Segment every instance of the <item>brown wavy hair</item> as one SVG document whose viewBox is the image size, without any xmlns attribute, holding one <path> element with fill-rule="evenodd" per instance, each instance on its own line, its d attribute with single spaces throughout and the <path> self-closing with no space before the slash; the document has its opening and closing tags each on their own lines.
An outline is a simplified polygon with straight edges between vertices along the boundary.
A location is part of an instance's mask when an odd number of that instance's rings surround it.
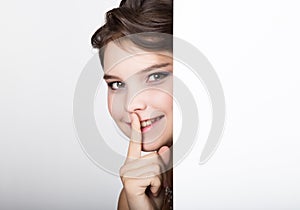
<svg viewBox="0 0 300 210">
<path fill-rule="evenodd" d="M 91 43 L 93 47 L 99 49 L 99 55 L 102 66 L 103 66 L 104 53 L 106 44 L 111 41 L 113 41 L 126 36 L 137 46 L 144 49 L 155 50 L 163 50 L 172 51 L 173 47 L 172 39 L 170 38 L 173 33 L 173 0 L 122 0 L 118 8 L 114 8 L 106 13 L 106 23 L 98 29 L 93 35 L 91 39 Z M 141 34 L 131 39 L 132 36 L 137 34 Z"/>
</svg>

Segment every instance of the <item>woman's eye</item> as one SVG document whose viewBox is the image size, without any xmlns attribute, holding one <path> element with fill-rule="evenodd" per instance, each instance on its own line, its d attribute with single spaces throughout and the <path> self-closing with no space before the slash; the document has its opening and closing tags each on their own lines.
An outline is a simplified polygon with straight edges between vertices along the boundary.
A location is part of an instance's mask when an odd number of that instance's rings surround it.
<svg viewBox="0 0 300 210">
<path fill-rule="evenodd" d="M 157 72 L 159 73 L 154 73 L 148 76 L 148 80 L 147 81 L 149 82 L 158 81 L 168 76 L 170 74 L 167 72 Z"/>
<path fill-rule="evenodd" d="M 124 88 L 125 87 L 125 83 L 117 81 L 116 82 L 112 82 L 108 83 L 108 86 L 113 90 L 117 90 L 121 88 Z"/>
</svg>

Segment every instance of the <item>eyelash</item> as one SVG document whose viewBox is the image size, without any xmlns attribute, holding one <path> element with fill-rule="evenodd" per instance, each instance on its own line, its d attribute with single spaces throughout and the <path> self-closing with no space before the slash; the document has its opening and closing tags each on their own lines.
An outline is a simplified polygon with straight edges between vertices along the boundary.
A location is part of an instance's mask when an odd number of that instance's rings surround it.
<svg viewBox="0 0 300 210">
<path fill-rule="evenodd" d="M 153 76 L 160 75 L 158 76 L 163 77 L 158 79 L 156 78 L 154 78 L 154 81 L 150 81 L 150 82 L 154 82 L 160 80 L 161 80 L 170 75 L 170 73 L 168 72 L 155 72 L 157 73 L 153 73 L 148 76 L 147 82 L 149 82 L 151 76 Z"/>
<path fill-rule="evenodd" d="M 114 88 L 113 85 L 116 84 L 120 84 L 120 82 L 123 87 L 125 86 L 125 83 L 124 83 L 120 81 L 115 81 L 107 83 L 108 87 L 112 90 L 116 90 L 120 88 Z"/>
<path fill-rule="evenodd" d="M 153 73 L 147 76 L 147 82 L 150 82 L 151 83 L 159 81 L 170 75 L 170 73 L 168 72 L 157 72 Z M 116 83 L 116 85 L 120 85 L 124 88 L 125 87 L 125 83 L 120 81 L 115 81 L 107 83 L 108 87 L 112 90 L 117 90 L 121 88 L 118 87 L 113 87 Z M 153 76 L 154 78 L 153 77 L 152 82 L 150 78 Z M 155 78 L 155 76 L 159 76 L 159 78 Z"/>
</svg>

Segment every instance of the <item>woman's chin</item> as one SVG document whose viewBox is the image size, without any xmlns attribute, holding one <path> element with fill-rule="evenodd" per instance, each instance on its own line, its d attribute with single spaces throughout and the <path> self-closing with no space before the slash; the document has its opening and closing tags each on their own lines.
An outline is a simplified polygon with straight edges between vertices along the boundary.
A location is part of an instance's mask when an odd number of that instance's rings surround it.
<svg viewBox="0 0 300 210">
<path fill-rule="evenodd" d="M 158 151 L 161 147 L 166 146 L 170 147 L 172 146 L 172 142 L 168 142 L 170 143 L 163 144 L 147 143 L 143 143 L 142 146 L 142 151 L 147 152 L 149 152 Z"/>
<path fill-rule="evenodd" d="M 143 143 L 142 146 L 142 151 L 147 152 L 149 152 L 158 151 L 160 147 L 161 146 L 154 143 Z"/>
</svg>

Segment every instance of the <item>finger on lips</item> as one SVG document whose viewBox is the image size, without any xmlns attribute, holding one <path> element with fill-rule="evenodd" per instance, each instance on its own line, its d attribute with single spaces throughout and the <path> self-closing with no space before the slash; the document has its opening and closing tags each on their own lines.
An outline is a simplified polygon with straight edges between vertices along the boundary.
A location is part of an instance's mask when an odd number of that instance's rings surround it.
<svg viewBox="0 0 300 210">
<path fill-rule="evenodd" d="M 148 154 L 144 156 L 141 155 L 142 151 L 142 135 L 140 125 L 141 127 L 139 118 L 137 114 L 134 113 L 130 115 L 131 119 L 131 135 L 128 150 L 126 161 L 124 165 L 120 169 L 120 175 L 123 182 L 129 184 L 128 187 L 134 183 L 129 183 L 134 180 L 130 178 L 138 178 L 135 182 L 135 184 L 146 187 L 150 186 L 150 190 L 153 196 L 158 196 L 162 188 L 163 184 L 163 180 L 166 180 L 166 174 L 164 173 L 170 161 L 170 157 L 171 153 L 168 146 L 164 146 L 160 148 L 157 152 L 153 152 Z"/>
<path fill-rule="evenodd" d="M 141 157 L 142 138 L 142 136 L 140 128 L 140 122 L 138 116 L 135 114 L 131 114 L 131 136 L 129 145 L 128 150 L 127 156 L 127 160 L 132 159 L 137 159 Z"/>
</svg>

